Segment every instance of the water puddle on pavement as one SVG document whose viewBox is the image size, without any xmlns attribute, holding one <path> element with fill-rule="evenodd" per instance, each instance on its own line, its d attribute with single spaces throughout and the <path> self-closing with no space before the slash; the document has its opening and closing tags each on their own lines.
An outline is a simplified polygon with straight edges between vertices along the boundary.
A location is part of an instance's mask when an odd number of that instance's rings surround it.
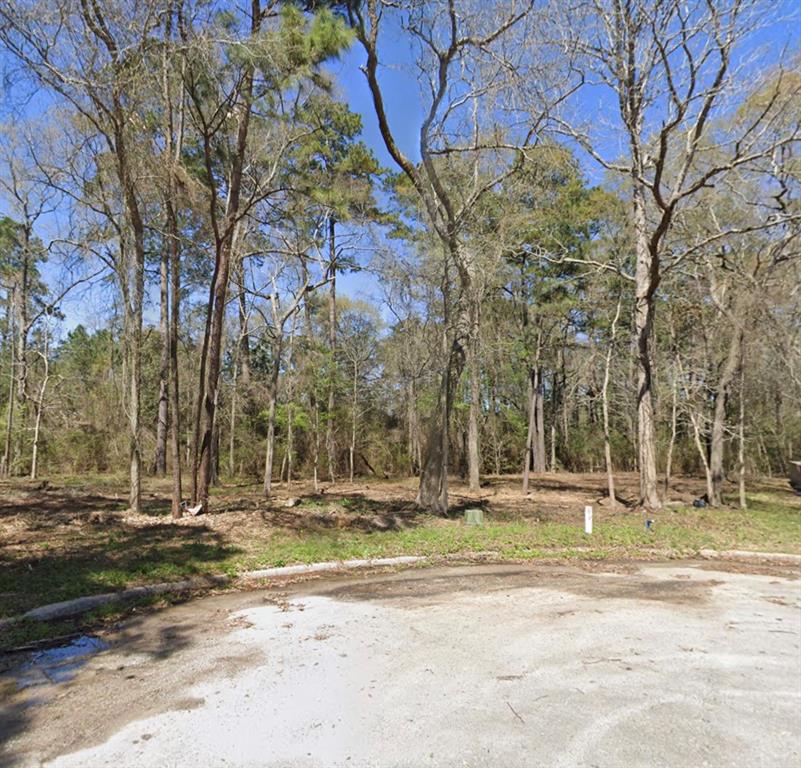
<svg viewBox="0 0 801 768">
<path fill-rule="evenodd" d="M 29 688 L 33 686 L 62 684 L 73 679 L 82 666 L 95 654 L 107 649 L 110 644 L 97 637 L 84 634 L 66 645 L 33 652 L 29 660 L 18 667 L 14 674 L 18 689 Z"/>
</svg>

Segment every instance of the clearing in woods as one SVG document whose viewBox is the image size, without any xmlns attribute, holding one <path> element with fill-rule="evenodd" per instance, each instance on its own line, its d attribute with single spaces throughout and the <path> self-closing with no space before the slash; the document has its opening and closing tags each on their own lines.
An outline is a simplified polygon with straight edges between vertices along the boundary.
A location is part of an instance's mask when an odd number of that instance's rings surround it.
<svg viewBox="0 0 801 768">
<path fill-rule="evenodd" d="M 174 522 L 169 517 L 169 481 L 147 480 L 144 510 L 139 515 L 127 512 L 125 478 L 55 478 L 45 485 L 5 480 L 0 487 L 0 617 L 15 615 L 42 604 L 134 586 L 278 565 L 353 558 L 416 554 L 453 559 L 487 553 L 492 560 L 658 558 L 695 555 L 700 548 L 801 552 L 801 501 L 782 480 L 764 481 L 751 487 L 747 514 L 735 508 L 696 509 L 690 503 L 704 492 L 701 480 L 678 477 L 669 496 L 676 504 L 657 514 L 654 529 L 646 533 L 642 513 L 623 504 L 609 508 L 603 475 L 558 473 L 534 477 L 530 495 L 523 497 L 518 477 L 489 478 L 479 494 L 470 494 L 465 484 L 454 481 L 451 490 L 451 515 L 444 519 L 422 513 L 414 504 L 416 480 L 326 484 L 316 495 L 309 484 L 296 483 L 289 489 L 281 487 L 270 501 L 262 497 L 259 486 L 227 485 L 216 488 L 211 513 Z M 77 622 L 24 623 L 4 633 L 2 648 L 68 632 L 117 617 L 117 608 L 106 608 Z M 622 500 L 635 498 L 638 477 L 619 473 L 616 484 Z M 465 526 L 462 513 L 467 506 L 482 505 L 486 523 L 483 527 Z M 582 516 L 585 503 L 595 507 L 595 530 L 590 538 L 583 534 Z M 298 499 L 292 507 L 285 504 L 288 498 Z"/>
</svg>

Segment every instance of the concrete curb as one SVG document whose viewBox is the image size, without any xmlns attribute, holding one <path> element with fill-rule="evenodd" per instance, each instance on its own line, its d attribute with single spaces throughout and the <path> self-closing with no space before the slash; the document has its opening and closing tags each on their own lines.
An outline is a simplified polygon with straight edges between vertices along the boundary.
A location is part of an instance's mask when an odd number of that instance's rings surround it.
<svg viewBox="0 0 801 768">
<path fill-rule="evenodd" d="M 44 621 L 74 617 L 114 602 L 125 602 L 139 598 L 162 594 L 177 593 L 214 586 L 224 586 L 236 580 L 250 581 L 330 571 L 415 564 L 429 559 L 424 556 L 402 556 L 393 558 L 361 559 L 325 562 L 278 567 L 242 572 L 233 578 L 228 576 L 211 576 L 200 579 L 161 583 L 130 588 L 122 591 L 82 597 L 42 606 L 32 609 L 21 615 L 0 619 L 0 630 L 24 620 Z"/>
<path fill-rule="evenodd" d="M 179 582 L 169 582 L 130 588 L 122 591 L 82 597 L 42 606 L 32 609 L 21 615 L 0 619 L 0 630 L 24 620 L 44 621 L 74 617 L 111 603 L 128 601 L 138 598 L 162 594 L 182 592 L 205 587 L 224 585 L 230 582 L 230 578 L 226 576 L 211 576 L 201 580 L 187 580 Z"/>
<path fill-rule="evenodd" d="M 705 549 L 699 550 L 699 556 L 708 559 L 722 559 L 744 561 L 751 561 L 760 560 L 801 566 L 801 555 L 786 553 L 762 552 L 744 551 L 738 550 L 720 551 Z"/>
<path fill-rule="evenodd" d="M 114 602 L 125 602 L 139 598 L 163 594 L 177 593 L 214 586 L 224 586 L 234 581 L 251 581 L 342 570 L 354 570 L 363 568 L 400 566 L 431 562 L 432 558 L 428 556 L 400 556 L 392 558 L 358 559 L 294 565 L 247 571 L 232 577 L 222 575 L 178 582 L 169 582 L 135 587 L 116 592 L 87 596 L 42 606 L 32 609 L 21 615 L 0 619 L 0 630 L 24 620 L 44 621 L 74 617 Z M 698 552 L 699 557 L 712 560 L 767 561 L 801 566 L 801 555 L 785 553 L 753 552 L 735 550 L 723 551 L 704 549 Z M 554 550 L 554 557 L 566 551 L 580 551 L 591 548 L 576 547 Z M 472 553 L 477 556 L 498 556 L 497 552 Z M 663 554 L 658 549 L 651 554 Z"/>
<path fill-rule="evenodd" d="M 236 577 L 240 580 L 254 580 L 338 570 L 347 570 L 372 567 L 407 565 L 426 561 L 430 558 L 423 556 L 400 556 L 395 558 L 357 559 L 342 561 L 332 561 L 300 565 L 277 567 L 244 572 Z"/>
</svg>

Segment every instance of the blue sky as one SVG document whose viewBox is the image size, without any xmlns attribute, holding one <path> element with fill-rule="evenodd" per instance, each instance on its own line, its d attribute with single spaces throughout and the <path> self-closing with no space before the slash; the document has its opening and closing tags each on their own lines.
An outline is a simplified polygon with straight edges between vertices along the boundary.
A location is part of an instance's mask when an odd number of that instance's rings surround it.
<svg viewBox="0 0 801 768">
<path fill-rule="evenodd" d="M 419 129 L 423 116 L 419 87 L 411 72 L 412 52 L 396 27 L 388 25 L 380 40 L 380 59 L 382 63 L 379 73 L 389 121 L 398 145 L 412 159 L 419 160 L 418 142 Z M 363 121 L 363 139 L 384 166 L 394 171 L 399 170 L 387 152 L 379 129 L 366 79 L 359 68 L 364 62 L 364 54 L 357 42 L 338 62 L 327 67 L 335 79 L 338 91 L 347 102 L 351 110 L 360 114 Z M 801 53 L 801 0 L 769 0 L 766 7 L 771 8 L 772 18 L 751 38 L 749 46 L 738 52 L 744 61 L 756 53 L 766 54 L 766 58 L 776 60 L 782 50 L 797 58 Z M 590 117 L 615 114 L 617 109 L 616 99 L 606 87 L 584 88 L 575 105 L 577 112 Z M 366 273 L 341 276 L 340 283 L 344 292 L 363 297 L 377 294 L 376 278 Z M 590 184 L 603 184 L 604 171 L 591 157 L 577 151 L 585 175 Z M 611 159 L 621 150 L 618 138 L 611 134 L 602 152 Z M 755 79 L 761 74 L 758 70 L 751 73 Z"/>
<path fill-rule="evenodd" d="M 396 28 L 388 27 L 381 40 L 382 66 L 380 74 L 389 119 L 400 147 L 413 159 L 418 159 L 417 139 L 422 112 L 417 82 L 409 73 L 412 53 Z M 327 66 L 336 81 L 336 90 L 347 102 L 352 110 L 363 116 L 363 140 L 374 152 L 381 163 L 393 171 L 397 170 L 387 152 L 380 135 L 365 77 L 359 69 L 365 57 L 359 45 L 355 44 L 340 60 Z M 800 49 L 798 25 L 786 22 L 788 17 L 795 15 L 797 21 L 800 4 L 797 0 L 778 0 L 767 4 L 773 13 L 774 22 L 763 28 L 743 55 L 750 55 L 755 47 L 767 48 L 774 57 L 788 48 L 797 58 Z M 91 327 L 103 320 L 108 308 L 106 291 L 83 291 L 64 303 L 69 328 L 81 321 Z M 615 105 L 608 93 L 595 89 L 587 89 L 576 104 L 579 111 L 590 116 L 614 113 Z M 363 272 L 350 275 L 341 275 L 340 291 L 356 298 L 368 298 L 377 294 L 376 278 Z M 598 167 L 584 156 L 581 161 L 590 183 L 599 183 L 602 177 Z M 28 114 L 35 116 L 47 103 L 45 99 L 35 98 L 24 107 Z M 152 290 L 145 322 L 157 321 L 155 294 Z M 4 101 L 5 111 L 18 106 L 19 94 L 6 93 Z M 57 283 L 61 275 L 55 264 L 46 268 L 45 276 L 52 283 Z M 611 137 L 605 152 L 614 154 L 616 145 Z M 55 222 L 51 220 L 46 229 L 51 229 Z M 43 231 L 40 235 L 46 239 L 49 232 Z"/>
</svg>

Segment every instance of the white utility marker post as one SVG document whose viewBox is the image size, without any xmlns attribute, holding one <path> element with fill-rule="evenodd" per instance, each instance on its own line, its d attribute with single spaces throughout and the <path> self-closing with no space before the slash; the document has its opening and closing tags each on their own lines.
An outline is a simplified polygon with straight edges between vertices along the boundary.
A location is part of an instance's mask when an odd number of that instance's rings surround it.
<svg viewBox="0 0 801 768">
<path fill-rule="evenodd" d="M 593 526 L 593 510 L 592 506 L 587 505 L 584 509 L 584 528 L 585 534 L 591 534 Z"/>
</svg>

